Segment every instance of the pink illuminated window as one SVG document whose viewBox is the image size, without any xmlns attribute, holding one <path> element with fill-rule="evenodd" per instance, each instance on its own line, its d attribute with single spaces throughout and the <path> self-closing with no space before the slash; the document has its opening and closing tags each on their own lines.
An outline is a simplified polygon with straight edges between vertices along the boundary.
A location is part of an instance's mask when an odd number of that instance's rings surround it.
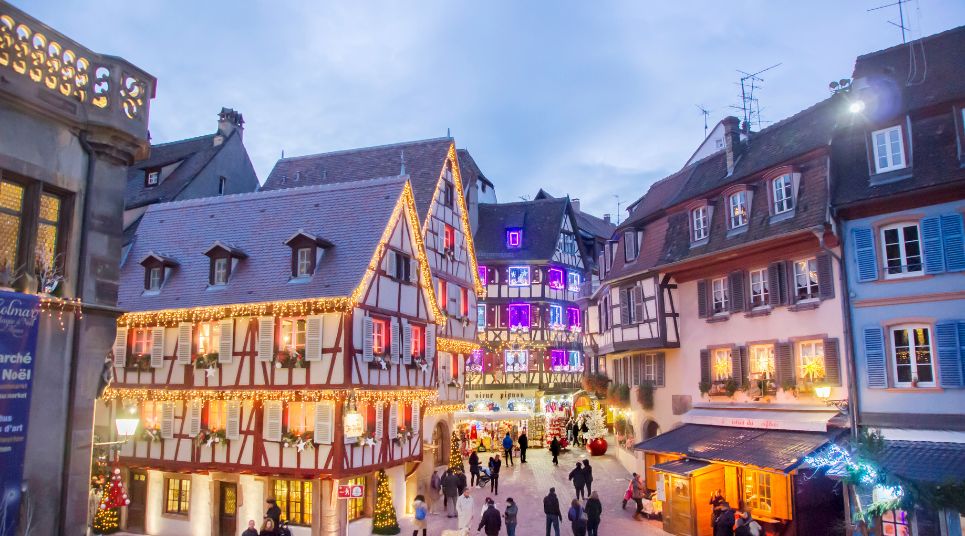
<svg viewBox="0 0 965 536">
<path fill-rule="evenodd" d="M 467 361 L 466 366 L 466 371 L 478 372 L 482 372 L 483 368 L 483 358 L 484 354 L 482 349 L 474 349 L 471 353 Z"/>
<path fill-rule="evenodd" d="M 483 265 L 478 265 L 477 269 L 479 278 L 482 283 L 486 285 L 487 281 L 488 271 L 487 266 Z"/>
<path fill-rule="evenodd" d="M 511 304 L 508 306 L 509 320 L 509 329 L 512 331 L 518 330 L 525 331 L 529 331 L 530 325 L 530 304 Z"/>
<path fill-rule="evenodd" d="M 575 307 L 567 307 L 567 313 L 568 325 L 571 330 L 576 331 L 580 330 L 581 326 L 581 317 L 580 310 Z"/>
<path fill-rule="evenodd" d="M 562 370 L 568 367 L 569 362 L 566 351 L 561 349 L 553 349 L 550 351 L 551 359 L 551 370 Z"/>
<path fill-rule="evenodd" d="M 507 248 L 520 248 L 522 243 L 522 229 L 518 228 L 508 228 L 506 231 L 506 244 Z"/>
<path fill-rule="evenodd" d="M 565 275 L 563 270 L 559 268 L 549 268 L 548 272 L 549 286 L 554 289 L 561 290 L 564 288 L 564 279 Z"/>
</svg>

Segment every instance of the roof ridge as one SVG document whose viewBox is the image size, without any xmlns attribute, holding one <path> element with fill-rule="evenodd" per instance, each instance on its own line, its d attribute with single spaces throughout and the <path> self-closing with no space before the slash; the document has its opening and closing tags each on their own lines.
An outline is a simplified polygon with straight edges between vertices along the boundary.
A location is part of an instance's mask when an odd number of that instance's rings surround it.
<svg viewBox="0 0 965 536">
<path fill-rule="evenodd" d="M 277 161 L 278 163 L 313 158 L 343 154 L 381 149 L 434 142 L 446 140 L 454 143 L 454 138 L 446 136 L 446 137 L 431 138 L 386 144 L 338 150 L 291 157 L 282 158 Z"/>
<path fill-rule="evenodd" d="M 479 203 L 479 207 L 488 206 L 493 206 L 502 207 L 515 205 L 532 204 L 534 203 L 567 202 L 569 198 L 561 197 L 557 197 L 555 198 L 548 198 L 527 200 L 499 203 Z"/>
<path fill-rule="evenodd" d="M 829 103 L 835 98 L 835 95 L 831 95 L 797 112 L 766 127 L 755 133 L 751 133 L 748 139 L 747 144 L 749 145 L 753 143 L 754 139 L 759 137 L 769 131 L 773 132 L 776 127 L 781 127 L 799 119 L 816 108 Z"/>
<path fill-rule="evenodd" d="M 184 139 L 158 143 L 152 143 L 151 146 L 152 148 L 166 146 L 175 144 L 191 142 L 196 141 L 206 138 L 212 138 L 218 135 L 220 133 L 216 132 L 209 134 L 205 134 L 189 138 L 184 138 Z"/>
<path fill-rule="evenodd" d="M 361 189 L 376 186 L 387 185 L 397 182 L 402 183 L 409 180 L 409 175 L 399 176 L 380 177 L 346 182 L 332 183 L 268 190 L 257 190 L 253 192 L 247 192 L 210 197 L 197 198 L 152 204 L 146 212 L 155 212 L 178 209 L 188 207 L 209 205 L 244 201 L 254 197 L 269 198 L 299 195 L 304 193 Z"/>
<path fill-rule="evenodd" d="M 965 31 L 965 25 L 955 27 L 933 34 L 924 36 L 914 40 L 875 51 L 859 55 L 856 60 L 856 63 L 866 58 L 885 54 L 898 49 L 907 47 L 913 44 L 919 44 L 937 38 L 945 36 L 948 34 L 961 31 Z"/>
</svg>

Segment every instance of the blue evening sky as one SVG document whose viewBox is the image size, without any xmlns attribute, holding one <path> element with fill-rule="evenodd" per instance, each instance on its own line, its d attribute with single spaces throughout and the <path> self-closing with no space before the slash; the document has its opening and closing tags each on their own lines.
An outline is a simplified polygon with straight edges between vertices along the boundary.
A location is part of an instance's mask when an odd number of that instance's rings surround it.
<svg viewBox="0 0 965 536">
<path fill-rule="evenodd" d="M 162 142 L 213 132 L 222 105 L 242 111 L 246 121 L 245 141 L 261 181 L 283 151 L 289 156 L 443 136 L 449 127 L 459 147 L 467 147 L 495 186 L 500 201 L 514 201 L 543 187 L 551 193 L 581 198 L 585 211 L 616 213 L 616 194 L 624 205 L 643 194 L 650 183 L 680 168 L 703 138 L 703 119 L 695 104 L 711 109 L 711 124 L 735 111 L 728 107 L 737 103 L 739 69 L 752 72 L 780 62 L 781 66 L 767 73 L 760 95 L 763 118 L 774 122 L 828 96 L 828 81 L 850 76 L 856 55 L 900 44 L 896 8 L 865 12 L 893 0 L 666 2 L 624 1 L 377 1 L 333 2 L 154 0 L 13 0 L 17 6 L 97 52 L 122 56 L 159 78 L 150 123 L 153 141 Z M 906 22 L 915 38 L 965 24 L 965 3 L 960 0 L 914 0 L 906 5 Z"/>
</svg>

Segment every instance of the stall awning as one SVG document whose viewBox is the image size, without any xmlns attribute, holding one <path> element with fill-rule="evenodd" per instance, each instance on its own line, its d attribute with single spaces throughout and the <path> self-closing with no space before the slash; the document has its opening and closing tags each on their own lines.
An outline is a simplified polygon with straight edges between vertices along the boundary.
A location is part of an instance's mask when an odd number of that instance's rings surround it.
<svg viewBox="0 0 965 536">
<path fill-rule="evenodd" d="M 650 452 L 681 455 L 704 461 L 733 463 L 790 472 L 803 462 L 804 457 L 837 437 L 840 432 L 803 432 L 686 424 L 680 427 L 635 445 L 635 449 Z"/>
<path fill-rule="evenodd" d="M 826 432 L 829 428 L 829 422 L 839 415 L 839 411 L 833 408 L 820 408 L 792 409 L 776 406 L 772 409 L 751 408 L 715 405 L 717 406 L 698 406 L 685 413 L 682 417 L 683 423 L 719 426 L 727 426 L 749 428 L 759 428 L 773 430 L 789 430 L 815 432 Z"/>
<path fill-rule="evenodd" d="M 656 464 L 652 466 L 652 470 L 684 476 L 688 476 L 692 473 L 711 465 L 711 463 L 703 461 L 684 458 L 686 459 L 677 460 Z"/>
<path fill-rule="evenodd" d="M 457 421 L 473 420 L 485 422 L 492 422 L 504 420 L 527 420 L 533 417 L 532 413 L 528 411 L 484 411 L 480 412 L 458 411 L 454 413 L 454 419 Z"/>
<path fill-rule="evenodd" d="M 880 452 L 876 454 L 875 459 L 886 472 L 909 480 L 926 483 L 960 482 L 965 480 L 965 444 L 939 442 L 886 440 Z"/>
</svg>

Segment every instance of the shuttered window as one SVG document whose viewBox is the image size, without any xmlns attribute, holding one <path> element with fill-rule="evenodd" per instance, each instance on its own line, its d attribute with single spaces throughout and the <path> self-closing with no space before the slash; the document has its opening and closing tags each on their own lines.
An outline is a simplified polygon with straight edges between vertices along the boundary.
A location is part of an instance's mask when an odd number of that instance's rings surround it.
<svg viewBox="0 0 965 536">
<path fill-rule="evenodd" d="M 881 232 L 883 259 L 885 263 L 885 274 L 887 278 L 895 278 L 921 274 L 923 269 L 919 227 L 917 223 L 905 223 L 884 227 Z"/>
<path fill-rule="evenodd" d="M 893 363 L 893 372 L 895 376 L 895 386 L 900 387 L 911 387 L 916 385 L 922 387 L 936 386 L 930 325 L 902 325 L 890 328 L 890 341 Z"/>
<path fill-rule="evenodd" d="M 816 258 L 808 258 L 794 262 L 793 269 L 793 274 L 794 280 L 793 284 L 794 296 L 795 301 L 800 301 L 819 298 L 819 286 L 818 263 Z"/>
<path fill-rule="evenodd" d="M 824 357 L 824 346 L 823 341 L 817 340 L 798 342 L 798 362 L 801 380 L 806 382 L 815 383 L 823 381 L 826 377 Z"/>
<path fill-rule="evenodd" d="M 749 271 L 750 289 L 750 294 L 749 298 L 751 308 L 766 307 L 769 303 L 769 293 L 767 269 L 762 268 Z"/>
</svg>

